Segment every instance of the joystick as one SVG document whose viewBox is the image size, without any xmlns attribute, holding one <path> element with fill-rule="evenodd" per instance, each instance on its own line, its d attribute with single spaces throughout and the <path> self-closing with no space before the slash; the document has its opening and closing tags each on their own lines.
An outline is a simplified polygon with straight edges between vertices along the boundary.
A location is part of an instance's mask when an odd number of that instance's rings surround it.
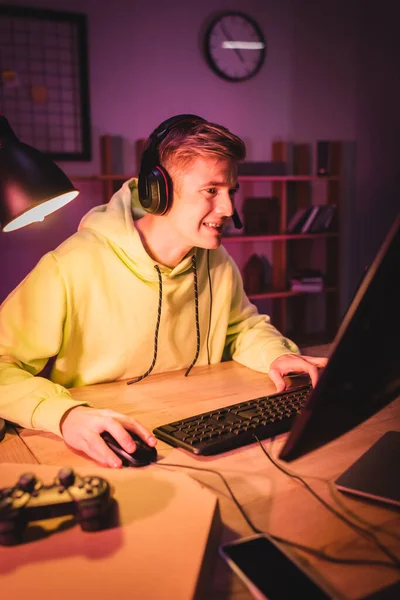
<svg viewBox="0 0 400 600">
<path fill-rule="evenodd" d="M 37 482 L 37 480 L 34 474 L 32 473 L 24 473 L 20 478 L 17 485 L 22 490 L 28 493 L 34 492 L 33 491 Z"/>
<path fill-rule="evenodd" d="M 97 531 L 105 527 L 107 512 L 111 504 L 111 498 L 110 487 L 107 481 L 97 476 L 79 476 L 70 468 L 65 467 L 60 470 L 53 483 L 45 485 L 32 473 L 23 473 L 14 487 L 0 489 L 0 545 L 13 545 L 21 542 L 26 523 L 33 521 L 72 514 L 84 531 Z"/>
</svg>

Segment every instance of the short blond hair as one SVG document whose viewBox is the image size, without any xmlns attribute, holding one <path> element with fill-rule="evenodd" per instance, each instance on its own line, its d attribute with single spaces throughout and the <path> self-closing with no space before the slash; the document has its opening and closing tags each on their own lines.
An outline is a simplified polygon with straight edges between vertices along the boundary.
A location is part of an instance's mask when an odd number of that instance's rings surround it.
<svg viewBox="0 0 400 600">
<path fill-rule="evenodd" d="M 173 126 L 159 145 L 158 150 L 160 163 L 174 179 L 179 179 L 179 171 L 185 171 L 199 157 L 205 158 L 212 157 L 237 161 L 244 160 L 246 153 L 245 145 L 242 139 L 232 133 L 224 126 L 201 120 L 185 120 Z"/>
</svg>

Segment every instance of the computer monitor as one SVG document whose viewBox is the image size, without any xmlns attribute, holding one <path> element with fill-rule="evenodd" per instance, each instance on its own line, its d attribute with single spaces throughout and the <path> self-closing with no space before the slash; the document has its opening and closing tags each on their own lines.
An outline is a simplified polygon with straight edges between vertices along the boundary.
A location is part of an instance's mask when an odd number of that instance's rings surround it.
<svg viewBox="0 0 400 600">
<path fill-rule="evenodd" d="M 400 394 L 400 226 L 400 214 L 390 229 L 380 249 L 365 275 L 346 313 L 333 343 L 330 358 L 306 404 L 294 422 L 279 457 L 288 461 L 298 457 L 327 443 L 353 428 L 374 414 Z"/>
</svg>

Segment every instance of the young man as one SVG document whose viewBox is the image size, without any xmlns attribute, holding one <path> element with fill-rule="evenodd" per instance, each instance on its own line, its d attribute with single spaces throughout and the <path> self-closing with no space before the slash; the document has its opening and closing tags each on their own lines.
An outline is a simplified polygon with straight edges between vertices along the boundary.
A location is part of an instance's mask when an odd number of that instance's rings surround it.
<svg viewBox="0 0 400 600">
<path fill-rule="evenodd" d="M 201 365 L 233 359 L 253 369 L 269 374 L 280 392 L 286 387 L 282 376 L 289 372 L 307 372 L 315 385 L 318 366 L 326 365 L 326 359 L 301 356 L 296 345 L 278 332 L 264 315 L 260 315 L 245 295 L 238 268 L 221 245 L 222 232 L 227 222 L 234 214 L 234 196 L 237 189 L 237 163 L 245 157 L 244 143 L 225 128 L 192 115 L 178 115 L 161 124 L 149 138 L 143 155 L 139 179 L 126 182 L 107 205 L 96 207 L 83 218 L 77 233 L 42 258 L 30 274 L 7 298 L 0 310 L 0 416 L 23 426 L 52 432 L 62 436 L 67 444 L 106 466 L 119 467 L 121 462 L 99 435 L 106 430 L 130 453 L 136 447 L 126 430 L 137 432 L 151 447 L 157 443 L 151 433 L 134 419 L 110 410 L 99 410 L 72 400 L 68 387 L 134 378 L 134 382 L 150 373 L 186 368 L 188 373 L 194 364 Z M 51 356 L 56 358 L 49 379 L 38 376 Z"/>
</svg>

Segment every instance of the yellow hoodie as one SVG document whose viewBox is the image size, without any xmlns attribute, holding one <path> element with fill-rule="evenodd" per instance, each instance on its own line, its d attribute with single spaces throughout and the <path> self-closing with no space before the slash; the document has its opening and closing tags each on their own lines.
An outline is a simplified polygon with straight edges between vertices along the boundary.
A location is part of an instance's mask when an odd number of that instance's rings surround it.
<svg viewBox="0 0 400 600">
<path fill-rule="evenodd" d="M 55 250 L 45 255 L 27 277 L 9 296 L 0 308 L 0 416 L 25 427 L 46 430 L 60 435 L 59 423 L 66 411 L 80 403 L 73 400 L 67 388 L 136 377 L 146 372 L 153 360 L 155 329 L 159 305 L 159 283 L 155 263 L 145 251 L 133 221 L 144 213 L 138 207 L 136 180 L 130 180 L 115 193 L 108 204 L 94 208 L 82 219 L 78 231 Z M 162 279 L 162 299 L 157 358 L 153 373 L 186 368 L 191 364 L 196 352 L 196 328 L 192 256 L 195 256 L 198 284 L 198 301 L 200 336 L 200 349 L 196 365 L 219 363 L 223 359 L 232 359 L 255 370 L 267 373 L 271 362 L 282 354 L 299 353 L 297 346 L 283 336 L 271 325 L 267 316 L 259 314 L 244 294 L 240 272 L 224 248 L 210 251 L 195 248 L 173 269 L 159 265 Z M 51 357 L 55 357 L 49 380 L 38 375 Z"/>
</svg>

